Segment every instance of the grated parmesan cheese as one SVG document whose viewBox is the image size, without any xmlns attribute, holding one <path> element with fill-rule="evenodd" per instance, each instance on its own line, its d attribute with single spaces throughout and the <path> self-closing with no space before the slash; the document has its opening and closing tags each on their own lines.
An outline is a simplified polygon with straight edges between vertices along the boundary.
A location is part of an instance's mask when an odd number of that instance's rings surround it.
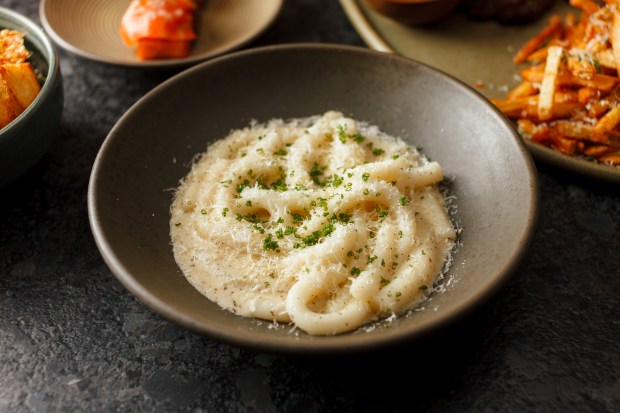
<svg viewBox="0 0 620 413">
<path fill-rule="evenodd" d="M 402 313 L 424 299 L 441 271 L 456 234 L 436 185 L 443 177 L 441 166 L 428 160 L 402 140 L 384 134 L 376 127 L 347 118 L 338 112 L 328 112 L 321 116 L 289 120 L 273 120 L 264 124 L 254 123 L 213 144 L 198 159 L 180 185 L 171 207 L 170 232 L 175 258 L 187 279 L 201 293 L 222 307 L 239 315 L 279 322 L 291 322 L 298 328 L 310 334 L 329 335 L 353 330 L 379 317 Z"/>
</svg>

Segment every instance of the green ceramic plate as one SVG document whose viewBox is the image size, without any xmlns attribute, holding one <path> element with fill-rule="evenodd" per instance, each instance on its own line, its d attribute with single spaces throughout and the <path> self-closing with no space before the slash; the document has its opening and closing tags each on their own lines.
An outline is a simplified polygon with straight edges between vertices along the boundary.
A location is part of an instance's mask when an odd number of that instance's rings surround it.
<svg viewBox="0 0 620 413">
<path fill-rule="evenodd" d="M 560 1 L 544 16 L 534 23 L 516 26 L 503 26 L 493 21 L 475 21 L 458 12 L 435 24 L 422 26 L 411 26 L 394 21 L 375 12 L 362 0 L 340 0 L 342 6 L 354 26 L 369 47 L 381 51 L 394 53 L 420 61 L 439 69 L 457 78 L 474 87 L 487 98 L 496 98 L 503 97 L 507 91 L 517 85 L 520 79 L 512 59 L 518 49 L 544 26 L 551 14 L 559 14 L 563 16 L 573 8 Z M 564 155 L 542 146 L 526 141 L 526 145 L 537 161 L 574 172 L 581 175 L 606 181 L 620 183 L 620 168 L 597 164 L 586 160 Z"/>
</svg>

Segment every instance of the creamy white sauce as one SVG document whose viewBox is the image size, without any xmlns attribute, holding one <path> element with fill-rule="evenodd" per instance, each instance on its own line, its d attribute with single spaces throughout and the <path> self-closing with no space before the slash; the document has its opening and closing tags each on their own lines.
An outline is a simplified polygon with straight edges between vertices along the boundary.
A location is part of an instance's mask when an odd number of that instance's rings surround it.
<svg viewBox="0 0 620 413">
<path fill-rule="evenodd" d="M 436 185 L 443 177 L 441 166 L 428 160 L 402 140 L 384 134 L 375 127 L 345 117 L 339 112 L 328 112 L 322 116 L 285 121 L 275 120 L 231 132 L 229 136 L 212 144 L 194 165 L 179 187 L 171 208 L 170 232 L 175 259 L 189 282 L 204 295 L 222 307 L 239 315 L 292 323 L 310 334 L 329 335 L 352 330 L 378 317 L 401 313 L 424 299 L 441 270 L 455 239 L 455 231 Z"/>
</svg>

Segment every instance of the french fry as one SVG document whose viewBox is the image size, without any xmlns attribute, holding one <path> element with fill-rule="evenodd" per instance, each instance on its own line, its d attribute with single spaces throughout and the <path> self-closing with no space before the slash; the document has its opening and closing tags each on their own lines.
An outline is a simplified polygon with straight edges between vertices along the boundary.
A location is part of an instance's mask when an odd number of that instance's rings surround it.
<svg viewBox="0 0 620 413">
<path fill-rule="evenodd" d="M 558 73 L 561 58 L 563 54 L 563 49 L 557 46 L 553 46 L 548 49 L 544 75 L 541 83 L 538 107 L 538 116 L 541 121 L 545 121 L 551 119 L 552 115 L 552 109 L 554 97 L 556 80 Z"/>
<path fill-rule="evenodd" d="M 589 14 L 593 14 L 597 12 L 599 10 L 599 6 L 594 1 L 590 0 L 570 0 L 570 4 L 575 7 L 579 8 L 585 12 Z"/>
<path fill-rule="evenodd" d="M 619 80 L 618 77 L 600 74 L 594 74 L 591 79 L 580 78 L 569 73 L 559 73 L 556 77 L 557 86 L 585 86 L 594 88 L 605 92 L 609 92 L 615 87 Z M 544 72 L 532 68 L 528 68 L 521 71 L 520 73 L 522 78 L 532 83 L 541 83 L 544 76 Z"/>
<path fill-rule="evenodd" d="M 584 155 L 596 158 L 610 154 L 610 151 L 613 149 L 609 147 L 611 146 L 598 144 L 596 145 L 590 145 L 586 147 L 583 151 Z"/>
<path fill-rule="evenodd" d="M 608 112 L 599 120 L 594 128 L 594 132 L 601 135 L 607 133 L 613 129 L 620 121 L 620 106 L 615 106 Z"/>
<path fill-rule="evenodd" d="M 531 96 L 537 93 L 537 88 L 531 83 L 526 81 L 522 81 L 517 87 L 510 91 L 507 95 L 507 99 L 515 99 L 517 98 Z"/>
<path fill-rule="evenodd" d="M 604 49 L 596 53 L 596 58 L 601 66 L 611 69 L 616 70 L 618 66 L 617 66 L 615 57 L 615 53 L 608 49 Z"/>
<path fill-rule="evenodd" d="M 526 61 L 533 63 L 542 61 L 546 59 L 547 55 L 547 47 L 543 47 L 531 53 L 527 56 Z"/>
<path fill-rule="evenodd" d="M 617 70 L 620 70 L 620 22 L 620 17 L 618 13 L 614 13 L 613 17 L 612 30 L 610 41 L 612 42 L 612 51 L 616 67 Z M 620 71 L 618 73 L 620 77 Z"/>
<path fill-rule="evenodd" d="M 582 105 L 586 105 L 590 100 L 600 97 L 600 91 L 597 89 L 589 87 L 582 87 L 578 89 L 578 100 Z"/>
<path fill-rule="evenodd" d="M 577 147 L 577 141 L 567 138 L 554 131 L 553 129 L 546 127 L 548 128 L 539 128 L 532 136 L 532 141 L 540 143 L 552 147 L 564 154 L 568 155 L 572 155 Z"/>
<path fill-rule="evenodd" d="M 531 39 L 518 51 L 513 60 L 514 64 L 519 64 L 524 63 L 528 56 L 540 48 L 544 41 L 562 28 L 562 21 L 559 15 L 552 15 L 546 27 L 541 30 L 536 36 Z"/>
<path fill-rule="evenodd" d="M 535 132 L 537 127 L 535 123 L 528 119 L 519 119 L 517 122 L 519 132 L 528 136 L 532 136 Z"/>
</svg>

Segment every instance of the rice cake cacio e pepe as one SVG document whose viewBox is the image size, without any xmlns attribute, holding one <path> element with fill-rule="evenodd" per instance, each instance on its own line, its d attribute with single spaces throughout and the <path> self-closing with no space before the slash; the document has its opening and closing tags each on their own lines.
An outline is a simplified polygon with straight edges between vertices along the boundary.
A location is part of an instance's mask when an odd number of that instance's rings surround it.
<svg viewBox="0 0 620 413">
<path fill-rule="evenodd" d="M 436 277 L 440 274 L 455 240 L 456 233 L 436 184 L 443 179 L 442 166 L 427 159 L 401 139 L 389 136 L 375 127 L 330 111 L 321 116 L 288 120 L 277 119 L 261 124 L 255 122 L 210 145 L 180 184 L 171 207 L 170 232 L 175 259 L 189 282 L 200 292 L 223 308 L 242 316 L 292 323 L 309 334 L 330 335 L 350 331 L 379 317 L 402 313 L 425 298 Z"/>
</svg>

